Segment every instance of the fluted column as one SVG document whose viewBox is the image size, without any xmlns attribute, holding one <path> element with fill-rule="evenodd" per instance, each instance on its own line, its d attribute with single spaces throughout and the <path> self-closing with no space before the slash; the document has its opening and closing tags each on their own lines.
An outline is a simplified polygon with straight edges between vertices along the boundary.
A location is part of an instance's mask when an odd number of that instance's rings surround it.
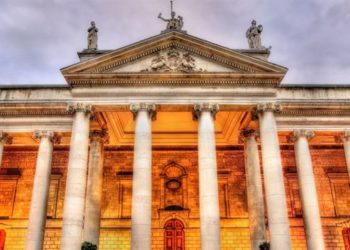
<svg viewBox="0 0 350 250">
<path fill-rule="evenodd" d="M 250 231 L 251 249 L 255 250 L 259 250 L 260 244 L 266 241 L 265 220 L 264 206 L 262 186 L 262 182 L 260 170 L 260 162 L 258 146 L 256 139 L 258 133 L 254 130 L 243 130 L 241 133 L 241 137 L 244 142 L 245 170 L 246 174 L 247 196 L 249 221 Z"/>
<path fill-rule="evenodd" d="M 69 158 L 64 205 L 63 220 L 61 243 L 61 250 L 80 250 L 81 248 L 84 211 L 85 197 L 86 182 L 89 138 L 89 132 L 90 124 L 91 106 L 79 103 L 77 104 L 69 105 L 68 110 L 74 115 L 72 133 L 71 137 Z"/>
<path fill-rule="evenodd" d="M 257 110 L 259 118 L 262 155 L 264 177 L 265 195 L 267 205 L 268 221 L 270 236 L 271 250 L 286 250 L 291 249 L 291 242 L 287 207 L 283 173 L 277 127 L 274 112 L 277 112 L 281 110 L 281 106 L 277 104 L 268 103 L 270 104 L 260 104 L 257 106 Z"/>
<path fill-rule="evenodd" d="M 8 134 L 4 132 L 0 131 L 0 170 L 2 166 L 3 153 L 4 151 L 4 145 L 7 144 L 12 144 L 12 137 Z"/>
<path fill-rule="evenodd" d="M 217 170 L 216 153 L 215 134 L 214 121 L 215 115 L 219 110 L 219 106 L 215 104 L 210 104 L 207 103 L 203 104 L 196 104 L 194 107 L 194 117 L 198 122 L 198 153 L 199 175 L 200 217 L 201 245 L 201 250 L 217 250 L 221 249 L 220 232 L 220 216 L 218 190 Z"/>
<path fill-rule="evenodd" d="M 321 222 L 318 203 L 316 186 L 315 183 L 313 170 L 312 161 L 309 149 L 308 140 L 314 136 L 314 133 L 311 131 L 301 130 L 297 130 L 293 132 L 293 136 L 295 143 L 295 155 L 297 168 L 298 178 L 300 190 L 302 207 L 306 237 L 307 245 L 309 250 L 320 250 L 325 249 Z"/>
<path fill-rule="evenodd" d="M 131 248 L 134 250 L 151 250 L 151 239 L 152 195 L 152 121 L 155 117 L 156 108 L 154 104 L 148 104 L 142 103 L 140 104 L 132 104 L 130 108 L 131 112 L 134 114 L 135 124 L 134 154 L 133 173 L 132 202 L 132 219 L 131 242 Z"/>
<path fill-rule="evenodd" d="M 83 241 L 89 242 L 99 246 L 100 227 L 101 207 L 102 195 L 103 173 L 104 149 L 104 143 L 109 139 L 105 130 L 101 130 L 99 131 L 92 131 L 90 134 L 90 150 L 88 170 L 88 175 L 87 188 L 85 210 Z"/>
<path fill-rule="evenodd" d="M 346 161 L 349 177 L 350 179 L 350 130 L 346 130 L 344 133 L 343 144 L 344 142 L 344 149 Z"/>
<path fill-rule="evenodd" d="M 58 138 L 53 131 L 36 131 L 33 137 L 36 139 L 40 139 L 39 151 L 38 152 L 34 181 L 31 203 L 27 236 L 26 243 L 26 250 L 39 250 L 43 249 L 43 245 L 47 212 L 47 205 L 48 201 L 49 191 L 51 172 L 51 168 L 53 149 L 53 141 L 59 142 Z"/>
</svg>

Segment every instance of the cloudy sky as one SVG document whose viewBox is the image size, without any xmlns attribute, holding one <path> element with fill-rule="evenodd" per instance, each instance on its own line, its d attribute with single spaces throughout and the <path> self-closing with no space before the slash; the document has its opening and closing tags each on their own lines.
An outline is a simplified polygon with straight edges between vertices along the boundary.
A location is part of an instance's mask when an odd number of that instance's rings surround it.
<svg viewBox="0 0 350 250">
<path fill-rule="evenodd" d="M 175 0 L 175 11 L 184 17 L 186 30 L 192 35 L 233 49 L 248 48 L 245 32 L 253 18 L 264 26 L 263 41 L 264 46 L 273 46 L 270 61 L 288 67 L 289 71 L 283 83 L 302 84 L 324 84 L 350 84 L 350 0 Z M 91 20 L 95 20 L 99 29 L 99 49 L 115 49 L 160 33 L 166 24 L 157 19 L 159 11 L 165 16 L 169 15 L 169 0 L 0 0 L 0 84 L 66 84 L 58 69 L 74 63 L 78 60 L 76 53 L 86 47 L 86 31 Z"/>
</svg>

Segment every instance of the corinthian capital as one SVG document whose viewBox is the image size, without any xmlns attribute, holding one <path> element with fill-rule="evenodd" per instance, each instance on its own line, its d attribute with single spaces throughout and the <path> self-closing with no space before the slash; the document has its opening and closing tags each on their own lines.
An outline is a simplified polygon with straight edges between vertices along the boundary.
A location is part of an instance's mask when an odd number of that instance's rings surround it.
<svg viewBox="0 0 350 250">
<path fill-rule="evenodd" d="M 276 103 L 264 103 L 262 104 L 258 104 L 256 110 L 258 113 L 269 112 L 281 112 L 282 110 L 282 106 L 280 104 Z"/>
<path fill-rule="evenodd" d="M 102 143 L 109 143 L 109 137 L 106 129 L 101 129 L 103 130 L 94 130 L 90 132 L 90 138 L 91 142 L 96 141 L 98 141 Z"/>
<path fill-rule="evenodd" d="M 240 133 L 239 141 L 242 142 L 243 142 L 247 139 L 253 137 L 256 139 L 259 135 L 259 132 L 257 130 L 253 129 L 243 129 Z"/>
<path fill-rule="evenodd" d="M 155 104 L 145 103 L 134 103 L 130 105 L 130 110 L 133 114 L 135 119 L 138 112 L 141 111 L 147 111 L 149 114 L 152 120 L 155 120 L 156 118 L 156 106 Z"/>
<path fill-rule="evenodd" d="M 335 142 L 338 143 L 344 143 L 346 141 L 350 141 L 350 130 L 345 130 L 344 132 L 339 134 L 335 136 Z"/>
<path fill-rule="evenodd" d="M 48 138 L 52 143 L 56 144 L 60 144 L 61 138 L 58 134 L 53 131 L 35 131 L 33 134 L 33 138 L 39 140 L 41 140 L 43 138 Z"/>
<path fill-rule="evenodd" d="M 291 133 L 290 137 L 290 141 L 294 142 L 298 140 L 300 138 L 304 137 L 309 140 L 310 139 L 312 139 L 315 135 L 316 134 L 312 131 L 310 130 L 306 130 L 302 129 L 300 130 L 295 130 Z"/>
<path fill-rule="evenodd" d="M 219 111 L 219 105 L 217 104 L 207 103 L 204 103 L 200 104 L 196 104 L 194 105 L 193 114 L 193 118 L 194 120 L 198 120 L 200 116 L 201 112 L 210 112 L 215 120 L 216 113 L 217 114 Z"/>
<path fill-rule="evenodd" d="M 77 112 L 83 112 L 87 114 L 91 114 L 93 111 L 93 109 L 91 105 L 82 103 L 75 103 L 71 104 L 68 104 L 67 109 L 67 111 L 71 114 L 73 114 Z"/>
<path fill-rule="evenodd" d="M 348 141 L 349 139 L 350 141 L 350 130 L 345 130 L 344 133 L 344 139 Z"/>
<path fill-rule="evenodd" d="M 8 144 L 12 144 L 12 137 L 7 133 L 0 131 L 0 143 Z"/>
</svg>

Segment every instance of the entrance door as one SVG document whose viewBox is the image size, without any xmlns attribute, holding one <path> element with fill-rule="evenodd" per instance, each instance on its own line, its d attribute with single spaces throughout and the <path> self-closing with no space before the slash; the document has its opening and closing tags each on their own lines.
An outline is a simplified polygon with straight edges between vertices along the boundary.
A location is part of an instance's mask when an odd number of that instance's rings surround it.
<svg viewBox="0 0 350 250">
<path fill-rule="evenodd" d="M 170 219 L 172 220 L 167 221 L 164 227 L 165 231 L 164 236 L 164 249 L 167 250 L 185 250 L 184 231 L 184 227 L 183 223 L 179 220 L 175 219 Z"/>
<path fill-rule="evenodd" d="M 0 250 L 4 250 L 5 249 L 4 246 L 5 248 L 6 233 L 4 230 L 0 230 Z"/>
<path fill-rule="evenodd" d="M 350 228 L 344 228 L 342 232 L 343 236 L 344 243 L 345 247 L 346 250 L 350 250 Z"/>
</svg>

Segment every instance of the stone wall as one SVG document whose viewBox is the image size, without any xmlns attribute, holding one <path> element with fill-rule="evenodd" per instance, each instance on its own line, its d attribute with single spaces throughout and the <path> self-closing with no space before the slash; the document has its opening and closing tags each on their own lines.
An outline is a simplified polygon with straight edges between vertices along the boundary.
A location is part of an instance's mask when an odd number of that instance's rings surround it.
<svg viewBox="0 0 350 250">
<path fill-rule="evenodd" d="M 152 249 L 164 249 L 164 225 L 167 220 L 175 217 L 182 221 L 185 226 L 185 241 L 186 249 L 200 249 L 199 212 L 197 161 L 197 153 L 193 150 L 177 150 L 155 149 L 153 155 L 153 212 Z M 342 147 L 319 147 L 313 146 L 311 150 L 326 244 L 328 249 L 345 249 L 341 232 L 343 227 L 347 227 L 350 219 L 350 190 L 344 155 Z M 5 151 L 3 165 L 0 177 L 0 229 L 5 229 L 7 234 L 5 250 L 24 249 L 27 221 L 29 211 L 36 157 L 36 149 L 18 149 L 12 148 Z M 101 241 L 100 249 L 130 249 L 130 221 L 133 150 L 111 150 L 106 150 L 104 168 Z M 218 149 L 218 161 L 220 200 L 222 249 L 249 249 L 249 235 L 243 152 L 242 148 Z M 64 149 L 56 149 L 53 158 L 53 167 L 47 225 L 45 236 L 45 249 L 59 249 L 61 220 L 62 219 L 68 151 Z M 306 245 L 293 148 L 284 147 L 282 152 L 288 208 L 289 212 L 293 245 L 293 249 L 306 249 Z M 163 208 L 173 202 L 182 207 L 182 211 L 168 211 Z M 165 186 L 175 184 L 179 182 L 181 188 L 168 190 Z M 9 169 L 15 170 L 19 169 L 20 175 L 14 174 Z M 167 183 L 175 178 L 177 182 Z"/>
</svg>

